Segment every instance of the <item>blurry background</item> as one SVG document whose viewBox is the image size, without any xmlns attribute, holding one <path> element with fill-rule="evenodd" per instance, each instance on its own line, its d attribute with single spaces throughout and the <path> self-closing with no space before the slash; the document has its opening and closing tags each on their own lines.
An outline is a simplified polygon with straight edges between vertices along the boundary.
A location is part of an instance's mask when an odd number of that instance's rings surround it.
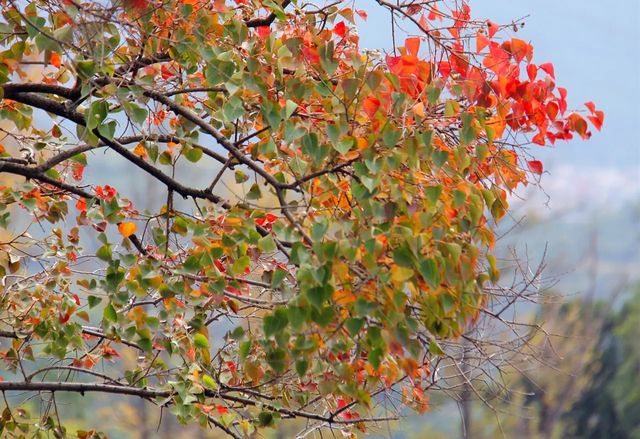
<svg viewBox="0 0 640 439">
<path fill-rule="evenodd" d="M 640 5 L 637 0 L 606 2 L 598 0 L 487 0 L 470 2 L 473 17 L 488 18 L 503 25 L 524 18 L 526 25 L 512 36 L 534 43 L 534 63 L 553 62 L 559 86 L 567 86 L 569 107 L 584 111 L 583 103 L 591 100 L 606 113 L 605 126 L 587 142 L 578 139 L 549 148 L 532 145 L 530 152 L 544 162 L 545 172 L 538 186 L 522 190 L 512 201 L 512 215 L 500 227 L 509 233 L 500 241 L 499 250 L 506 257 L 514 254 L 533 265 L 545 262 L 547 306 L 521 308 L 521 319 L 541 322 L 554 337 L 533 339 L 546 355 L 539 359 L 549 366 L 534 365 L 526 374 L 515 373 L 505 379 L 510 388 L 508 394 L 482 394 L 491 407 L 475 398 L 455 402 L 438 394 L 432 395 L 432 411 L 422 417 L 414 416 L 387 431 L 380 431 L 380 437 L 409 438 L 611 438 L 615 439 L 640 438 L 640 240 L 640 142 L 637 132 L 640 122 Z M 363 47 L 390 49 L 390 19 L 384 11 L 368 7 L 369 17 L 360 34 Z"/>
</svg>

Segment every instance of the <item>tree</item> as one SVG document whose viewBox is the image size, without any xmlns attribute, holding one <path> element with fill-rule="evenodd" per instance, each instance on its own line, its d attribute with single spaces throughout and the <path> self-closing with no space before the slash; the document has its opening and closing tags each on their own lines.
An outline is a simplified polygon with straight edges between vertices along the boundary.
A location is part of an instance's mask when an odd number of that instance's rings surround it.
<svg viewBox="0 0 640 439">
<path fill-rule="evenodd" d="M 588 370 L 594 378 L 566 414 L 567 433 L 565 437 L 595 438 L 608 437 L 619 439 L 635 439 L 640 437 L 640 421 L 637 414 L 640 409 L 640 396 L 638 372 L 640 368 L 640 349 L 637 342 L 640 331 L 640 323 L 637 318 L 640 314 L 640 289 L 636 283 L 620 310 L 608 318 L 607 324 L 597 340 L 599 353 L 588 366 Z"/>
<path fill-rule="evenodd" d="M 7 401 L 1 427 L 18 438 L 31 429 L 51 429 L 58 437 L 66 434 L 55 401 L 60 392 L 100 392 L 143 398 L 170 409 L 181 421 L 213 426 L 237 438 L 286 418 L 306 419 L 305 435 L 320 428 L 363 429 L 368 424 L 398 417 L 395 410 L 381 414 L 377 405 L 399 393 L 404 404 L 423 412 L 428 407 L 426 390 L 440 383 L 430 364 L 447 354 L 447 347 L 487 314 L 491 305 L 489 283 L 498 280 L 491 223 L 506 215 L 508 193 L 544 172 L 540 162 L 531 158 L 526 147 L 591 135 L 586 120 L 600 130 L 604 114 L 587 102 L 588 116 L 567 111 L 566 90 L 556 86 L 552 63 L 533 63 L 533 47 L 522 39 L 501 37 L 514 26 L 473 19 L 465 1 L 376 2 L 413 34 L 387 55 L 359 49 L 355 20 L 366 21 L 367 13 L 341 1 L 320 5 L 288 1 L 147 1 L 83 2 L 53 1 L 3 2 L 0 117 L 12 121 L 16 130 L 3 130 L 6 139 L 1 158 L 2 173 L 25 177 L 2 191 L 2 226 L 12 231 L 12 238 L 3 244 L 3 291 L 0 302 L 1 335 L 11 341 L 0 352 L 7 370 L 0 390 L 48 394 L 41 420 L 34 420 Z M 100 172 L 99 163 L 123 159 L 133 179 L 147 173 L 165 200 L 142 209 L 130 199 L 131 182 L 117 182 Z M 118 375 L 108 365 L 130 349 L 138 352 L 138 363 Z M 232 196 L 220 188 L 232 172 L 240 191 Z M 77 432 L 78 438 L 102 437 L 93 430 Z M 199 177 L 209 178 L 204 186 L 195 185 Z M 38 79 L 26 79 L 36 69 Z"/>
</svg>

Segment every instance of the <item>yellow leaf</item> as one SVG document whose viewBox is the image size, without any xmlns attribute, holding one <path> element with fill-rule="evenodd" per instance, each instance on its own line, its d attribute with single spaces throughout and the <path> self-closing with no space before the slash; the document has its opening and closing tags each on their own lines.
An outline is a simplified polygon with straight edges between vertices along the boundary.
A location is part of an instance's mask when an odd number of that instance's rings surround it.
<svg viewBox="0 0 640 439">
<path fill-rule="evenodd" d="M 396 266 L 391 267 L 391 276 L 393 281 L 399 283 L 404 282 L 413 277 L 414 273 L 412 269 L 406 267 Z"/>
<path fill-rule="evenodd" d="M 118 225 L 118 229 L 121 234 L 126 238 L 127 238 L 133 234 L 136 230 L 136 224 L 129 222 L 123 222 Z"/>
<path fill-rule="evenodd" d="M 422 102 L 418 102 L 417 104 L 413 106 L 412 110 L 417 116 L 425 118 L 425 112 L 424 105 Z"/>
</svg>

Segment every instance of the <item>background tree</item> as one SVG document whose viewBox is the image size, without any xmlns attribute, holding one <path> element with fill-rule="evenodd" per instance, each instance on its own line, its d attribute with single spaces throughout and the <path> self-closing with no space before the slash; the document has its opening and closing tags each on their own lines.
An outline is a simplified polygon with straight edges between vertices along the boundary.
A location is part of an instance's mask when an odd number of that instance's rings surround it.
<svg viewBox="0 0 640 439">
<path fill-rule="evenodd" d="M 10 435 L 21 437 L 38 428 L 66 435 L 57 400 L 61 392 L 102 392 L 146 399 L 170 411 L 181 421 L 213 426 L 233 437 L 244 437 L 281 419 L 306 419 L 302 437 L 325 427 L 347 432 L 397 417 L 396 401 L 422 412 L 428 407 L 426 391 L 455 380 L 471 383 L 470 363 L 479 369 L 498 347 L 466 335 L 486 319 L 509 325 L 505 313 L 524 291 L 487 287 L 500 276 L 492 252 L 495 238 L 490 224 L 506 215 L 508 193 L 543 172 L 542 163 L 531 158 L 525 146 L 590 135 L 587 119 L 599 130 L 604 114 L 587 102 L 588 116 L 567 111 L 566 90 L 556 86 L 552 64 L 533 62 L 533 46 L 517 38 L 500 40 L 501 25 L 473 18 L 465 1 L 376 3 L 415 34 L 386 55 L 360 50 L 354 22 L 367 16 L 346 1 L 319 5 L 287 1 L 131 1 L 107 3 L 63 1 L 3 2 L 0 116 L 16 126 L 5 134 L 19 143 L 19 152 L 3 150 L 2 171 L 25 179 L 3 190 L 1 224 L 14 234 L 4 245 L 3 290 L 0 302 L 1 335 L 9 340 L 0 353 L 8 371 L 0 390 L 43 394 L 44 402 L 39 420 L 7 402 L 1 426 Z M 164 192 L 163 200 L 143 210 L 131 199 L 132 186 L 100 173 L 100 162 L 124 160 L 132 173 L 147 173 Z M 137 360 L 121 374 L 108 364 L 120 362 L 126 351 L 135 351 Z M 239 191 L 226 197 L 220 187 L 232 172 Z M 35 64 L 41 69 L 37 82 L 25 79 Z M 101 437 L 93 430 L 76 432 L 78 438 Z M 438 376 L 443 367 L 455 373 Z"/>
</svg>

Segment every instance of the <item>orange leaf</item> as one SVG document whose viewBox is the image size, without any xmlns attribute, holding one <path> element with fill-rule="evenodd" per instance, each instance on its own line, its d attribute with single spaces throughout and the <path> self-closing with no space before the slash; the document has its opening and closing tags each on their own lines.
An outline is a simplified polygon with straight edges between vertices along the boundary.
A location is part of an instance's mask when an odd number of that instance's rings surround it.
<svg viewBox="0 0 640 439">
<path fill-rule="evenodd" d="M 136 224 L 129 222 L 123 222 L 118 225 L 118 229 L 121 234 L 126 238 L 127 238 L 133 234 L 136 230 Z"/>
<path fill-rule="evenodd" d="M 60 54 L 56 52 L 52 52 L 50 58 L 50 63 L 56 67 L 56 68 L 60 68 L 61 66 L 61 56 Z"/>
<path fill-rule="evenodd" d="M 371 96 L 367 96 L 363 101 L 363 108 L 365 112 L 369 117 L 370 119 L 373 118 L 380 106 L 380 101 L 376 98 Z"/>
<path fill-rule="evenodd" d="M 537 72 L 538 70 L 535 64 L 528 64 L 526 68 L 529 79 L 531 81 L 535 80 L 537 76 Z"/>
<path fill-rule="evenodd" d="M 144 147 L 141 143 L 138 143 L 136 147 L 134 148 L 133 153 L 139 157 L 142 158 L 146 157 L 146 151 Z"/>
<path fill-rule="evenodd" d="M 77 209 L 81 211 L 86 211 L 87 207 L 86 201 L 84 198 L 80 198 L 77 202 L 75 206 L 76 208 Z"/>
<path fill-rule="evenodd" d="M 419 49 L 420 45 L 420 39 L 418 38 L 412 37 L 414 38 L 407 38 L 405 41 L 405 47 L 410 55 L 417 56 L 418 54 Z"/>
<path fill-rule="evenodd" d="M 476 52 L 479 53 L 489 44 L 489 39 L 486 38 L 481 32 L 477 32 L 476 37 Z"/>
<path fill-rule="evenodd" d="M 510 44 L 511 53 L 514 57 L 516 61 L 521 62 L 525 57 L 530 60 L 533 54 L 533 49 L 531 45 L 522 40 L 516 38 L 512 38 Z"/>
</svg>

